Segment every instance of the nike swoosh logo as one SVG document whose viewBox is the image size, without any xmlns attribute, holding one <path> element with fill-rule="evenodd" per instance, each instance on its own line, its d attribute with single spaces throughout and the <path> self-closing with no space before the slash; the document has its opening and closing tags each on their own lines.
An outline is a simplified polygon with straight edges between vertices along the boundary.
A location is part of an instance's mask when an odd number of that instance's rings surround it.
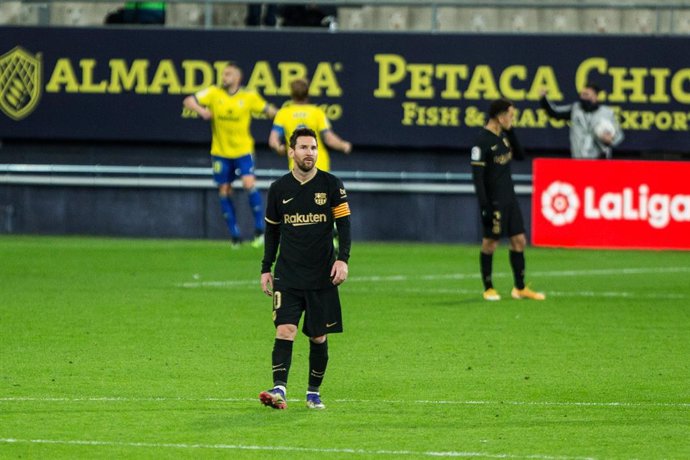
<svg viewBox="0 0 690 460">
<path fill-rule="evenodd" d="M 337 322 L 333 322 L 335 323 L 326 323 L 326 327 L 329 328 L 337 324 Z"/>
<path fill-rule="evenodd" d="M 493 151 L 496 151 L 498 147 L 498 145 L 495 145 L 491 147 L 492 152 Z"/>
<path fill-rule="evenodd" d="M 287 204 L 288 203 L 294 199 L 294 197 L 287 199 L 283 199 L 282 202 L 283 204 Z"/>
</svg>

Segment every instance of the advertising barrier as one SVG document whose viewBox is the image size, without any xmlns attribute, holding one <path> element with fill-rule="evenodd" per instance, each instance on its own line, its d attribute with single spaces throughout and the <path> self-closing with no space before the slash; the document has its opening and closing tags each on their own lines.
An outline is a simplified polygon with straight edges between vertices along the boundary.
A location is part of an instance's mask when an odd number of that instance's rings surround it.
<svg viewBox="0 0 690 460">
<path fill-rule="evenodd" d="M 502 96 L 512 99 L 518 109 L 515 121 L 524 147 L 538 149 L 569 149 L 567 123 L 549 118 L 538 102 L 543 89 L 556 104 L 572 103 L 587 80 L 596 81 L 603 89 L 600 97 L 615 110 L 627 137 L 618 150 L 686 152 L 689 139 L 690 69 L 686 54 L 690 41 L 688 37 L 418 34 L 325 32 L 87 28 L 53 28 L 0 26 L 0 138 L 209 142 L 209 125 L 182 108 L 183 97 L 217 82 L 226 62 L 236 61 L 244 71 L 244 82 L 279 107 L 289 99 L 289 83 L 298 76 L 311 78 L 310 100 L 324 107 L 336 131 L 356 145 L 467 149 L 485 120 L 484 112 L 490 101 Z M 267 119 L 253 122 L 254 137 L 264 143 L 271 126 Z"/>
<path fill-rule="evenodd" d="M 568 160 L 538 159 L 533 162 L 532 229 L 532 243 L 537 246 L 549 246 L 599 248 L 665 249 L 690 249 L 690 164 L 677 162 L 636 161 Z"/>
</svg>

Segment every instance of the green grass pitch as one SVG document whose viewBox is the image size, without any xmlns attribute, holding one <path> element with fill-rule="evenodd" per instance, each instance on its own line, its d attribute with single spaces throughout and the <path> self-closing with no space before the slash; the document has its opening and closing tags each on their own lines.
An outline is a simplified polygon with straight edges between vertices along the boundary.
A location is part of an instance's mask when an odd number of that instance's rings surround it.
<svg viewBox="0 0 690 460">
<path fill-rule="evenodd" d="M 259 289 L 260 250 L 244 247 L 233 251 L 225 242 L 0 236 L 0 458 L 248 458 L 407 459 L 428 457 L 538 459 L 620 458 L 690 458 L 690 252 L 606 251 L 527 248 L 527 282 L 548 295 L 545 302 L 510 299 L 511 278 L 505 241 L 494 258 L 495 285 L 505 299 L 492 303 L 481 300 L 477 246 L 455 245 L 354 243 L 349 278 L 342 288 L 345 333 L 330 337 L 330 363 L 322 391 L 326 411 L 310 411 L 305 407 L 308 343 L 302 335 L 296 341 L 288 393 L 288 410 L 278 411 L 261 406 L 256 395 L 271 386 L 270 357 L 274 337 L 270 301 Z"/>
</svg>

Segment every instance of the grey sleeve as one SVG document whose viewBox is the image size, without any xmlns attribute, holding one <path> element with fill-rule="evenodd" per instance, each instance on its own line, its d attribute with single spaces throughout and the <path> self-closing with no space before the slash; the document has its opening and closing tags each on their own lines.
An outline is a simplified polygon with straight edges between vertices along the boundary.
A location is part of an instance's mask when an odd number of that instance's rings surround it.
<svg viewBox="0 0 690 460">
<path fill-rule="evenodd" d="M 547 113 L 550 117 L 561 120 L 570 120 L 573 106 L 572 104 L 562 105 L 556 105 L 552 103 L 544 96 L 540 100 L 540 105 Z"/>
</svg>

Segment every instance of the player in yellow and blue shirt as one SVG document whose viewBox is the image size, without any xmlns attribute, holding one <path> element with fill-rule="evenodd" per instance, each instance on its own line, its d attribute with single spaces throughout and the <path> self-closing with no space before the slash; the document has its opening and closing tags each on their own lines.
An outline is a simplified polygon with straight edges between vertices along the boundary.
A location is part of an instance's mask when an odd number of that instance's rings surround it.
<svg viewBox="0 0 690 460">
<path fill-rule="evenodd" d="M 317 134 L 318 154 L 316 168 L 325 171 L 330 171 L 330 160 L 326 146 L 349 154 L 352 149 L 351 143 L 343 140 L 333 132 L 330 122 L 322 109 L 315 105 L 309 103 L 308 96 L 309 82 L 305 79 L 300 78 L 291 82 L 291 101 L 277 112 L 269 138 L 269 146 L 280 155 L 286 155 L 286 141 L 296 129 L 305 127 L 313 130 Z M 289 158 L 288 170 L 292 170 L 293 164 Z"/>
<path fill-rule="evenodd" d="M 264 222 L 262 212 L 261 195 L 255 187 L 254 162 L 254 141 L 250 131 L 252 115 L 264 113 L 270 118 L 275 117 L 276 109 L 269 104 L 256 92 L 240 86 L 242 77 L 241 69 L 236 64 L 228 64 L 222 72 L 221 87 L 209 87 L 185 98 L 184 103 L 185 107 L 192 110 L 211 123 L 212 137 L 211 150 L 214 179 L 218 186 L 221 208 L 233 241 L 233 245 L 238 245 L 242 238 L 237 224 L 235 210 L 232 198 L 232 183 L 235 179 L 238 170 L 254 216 L 255 230 L 253 245 L 257 246 L 263 243 Z"/>
</svg>

